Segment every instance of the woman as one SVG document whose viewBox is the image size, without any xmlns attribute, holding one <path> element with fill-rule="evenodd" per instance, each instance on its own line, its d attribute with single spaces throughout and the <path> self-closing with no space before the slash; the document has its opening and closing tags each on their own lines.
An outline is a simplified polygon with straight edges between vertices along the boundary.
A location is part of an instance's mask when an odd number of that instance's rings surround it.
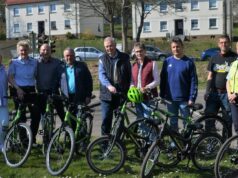
<svg viewBox="0 0 238 178">
<path fill-rule="evenodd" d="M 1 115 L 0 120 L 0 152 L 1 152 L 3 147 L 4 139 L 7 130 L 9 119 L 8 114 L 7 99 L 3 97 L 6 96 L 7 96 L 7 74 L 5 68 L 2 64 L 2 57 L 0 54 L 0 117 Z"/>
<path fill-rule="evenodd" d="M 132 66 L 132 81 L 131 85 L 136 87 L 140 89 L 143 94 L 143 96 L 144 102 L 143 100 L 144 105 L 143 106 L 140 102 L 136 104 L 137 118 L 141 118 L 143 117 L 147 118 L 149 113 L 148 112 L 146 108 L 146 105 L 148 105 L 151 98 L 146 95 L 146 90 L 150 89 L 154 97 L 158 96 L 157 88 L 156 88 L 159 84 L 159 79 L 158 66 L 156 62 L 157 61 L 153 61 L 147 57 L 146 58 L 146 54 L 145 45 L 139 42 L 134 44 L 135 60 L 135 61 Z"/>
<path fill-rule="evenodd" d="M 36 137 L 39 125 L 40 117 L 40 113 L 38 108 L 36 104 L 36 100 L 34 95 L 31 94 L 35 92 L 35 79 L 37 63 L 37 60 L 28 56 L 30 50 L 29 45 L 27 41 L 22 40 L 17 43 L 17 51 L 19 55 L 19 56 L 11 60 L 11 62 L 9 66 L 8 78 L 9 82 L 13 88 L 13 94 L 16 94 L 18 98 L 19 99 L 26 103 L 29 109 L 31 116 L 31 128 L 33 136 L 33 147 L 37 146 L 36 141 Z M 25 123 L 26 119 L 25 114 L 23 115 L 25 116 L 21 118 Z M 16 100 L 15 103 L 16 108 L 18 107 L 18 103 Z"/>
</svg>

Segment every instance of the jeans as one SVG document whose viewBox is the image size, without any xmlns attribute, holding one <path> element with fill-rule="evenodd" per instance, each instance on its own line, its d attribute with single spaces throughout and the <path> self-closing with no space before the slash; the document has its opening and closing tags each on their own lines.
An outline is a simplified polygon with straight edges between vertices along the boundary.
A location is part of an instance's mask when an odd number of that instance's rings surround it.
<svg viewBox="0 0 238 178">
<path fill-rule="evenodd" d="M 111 101 L 109 101 L 101 100 L 101 104 L 102 120 L 101 131 L 101 135 L 106 135 L 110 133 L 112 125 L 113 114 L 113 110 L 117 108 L 120 104 L 120 98 L 119 98 L 115 96 L 113 96 Z"/>
<path fill-rule="evenodd" d="M 145 101 L 142 103 L 135 104 L 137 116 L 137 119 L 144 118 L 149 118 L 149 117 L 151 113 L 150 109 L 147 107 L 151 104 L 150 103 L 149 101 Z"/>
<path fill-rule="evenodd" d="M 170 125 L 173 130 L 177 131 L 178 129 L 178 120 L 179 110 L 180 112 L 182 117 L 184 118 L 188 118 L 190 115 L 190 110 L 188 106 L 188 102 L 186 101 L 172 101 L 170 105 L 169 103 L 167 106 L 168 111 L 174 115 L 170 118 Z M 184 120 L 183 122 L 184 126 L 186 124 Z"/>
<path fill-rule="evenodd" d="M 238 106 L 236 104 L 230 103 L 231 109 L 232 120 L 234 124 L 234 128 L 237 135 L 238 133 Z"/>
<path fill-rule="evenodd" d="M 0 120 L 0 148 L 3 145 L 5 136 L 6 134 L 9 122 L 9 117 L 7 105 L 6 107 L 0 106 L 0 117 L 1 115 Z"/>
<path fill-rule="evenodd" d="M 218 112 L 220 108 L 222 109 L 223 119 L 225 119 L 228 125 L 228 126 L 230 133 L 228 133 L 230 137 L 232 134 L 232 125 L 231 110 L 230 105 L 228 99 L 227 93 L 221 93 L 213 92 L 215 93 L 210 93 L 208 98 L 206 102 L 206 106 L 205 113 L 207 115 L 217 115 Z M 206 123 L 206 128 L 211 128 L 215 127 L 215 123 Z"/>
</svg>

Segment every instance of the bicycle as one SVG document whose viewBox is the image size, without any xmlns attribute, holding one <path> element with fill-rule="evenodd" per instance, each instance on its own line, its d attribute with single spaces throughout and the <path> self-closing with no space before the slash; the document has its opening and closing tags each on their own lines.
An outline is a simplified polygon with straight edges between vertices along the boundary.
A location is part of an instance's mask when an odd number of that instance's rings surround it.
<svg viewBox="0 0 238 178">
<path fill-rule="evenodd" d="M 176 165 L 182 160 L 188 158 L 187 167 L 189 163 L 191 159 L 195 167 L 201 170 L 207 170 L 211 169 L 214 163 L 215 156 L 223 142 L 222 138 L 219 134 L 208 132 L 203 131 L 203 125 L 197 122 L 192 120 L 192 112 L 202 108 L 200 104 L 194 104 L 191 108 L 192 111 L 190 117 L 186 118 L 186 122 L 185 129 L 180 132 L 174 130 L 169 127 L 168 121 L 172 114 L 165 110 L 155 107 L 154 106 L 152 114 L 158 117 L 160 121 L 158 127 L 160 127 L 160 132 L 157 136 L 157 139 L 153 143 L 149 149 L 142 163 L 140 175 L 143 178 L 152 176 L 152 171 L 155 166 L 156 165 L 164 167 L 171 167 Z M 168 101 L 158 98 L 156 99 L 168 104 Z M 184 119 L 180 115 L 177 119 Z M 158 115 L 161 114 L 162 116 Z"/>
<path fill-rule="evenodd" d="M 158 131 L 158 127 L 149 120 L 143 119 L 139 119 L 135 121 L 128 125 L 129 119 L 126 111 L 130 109 L 127 105 L 129 101 L 124 97 L 120 97 L 123 98 L 120 105 L 114 112 L 115 117 L 114 119 L 113 126 L 109 135 L 100 137 L 89 144 L 86 154 L 87 162 L 91 169 L 95 172 L 103 174 L 111 174 L 116 172 L 120 170 L 120 168 L 124 165 L 127 155 L 128 150 L 125 145 L 127 140 L 132 142 L 132 144 L 135 148 L 135 153 L 137 157 L 142 158 L 145 154 L 149 146 L 153 141 Z M 139 128 L 143 127 L 146 132 Z M 118 94 L 122 96 L 124 95 Z"/>
<path fill-rule="evenodd" d="M 33 138 L 31 129 L 30 128 L 26 123 L 22 123 L 20 119 L 25 108 L 25 103 L 21 100 L 14 98 L 15 99 L 19 102 L 19 106 L 15 114 L 13 114 L 13 118 L 9 120 L 12 120 L 11 125 L 6 135 L 3 147 L 3 154 L 7 165 L 14 168 L 18 167 L 24 164 L 28 158 L 32 147 Z M 12 98 L 10 97 L 5 97 L 8 98 Z"/>
<path fill-rule="evenodd" d="M 64 102 L 67 107 L 67 109 L 64 120 L 60 127 L 56 130 L 51 139 L 49 143 L 46 155 L 46 164 L 48 172 L 52 175 L 58 175 L 62 173 L 67 169 L 69 165 L 72 160 L 75 150 L 75 145 L 79 150 L 79 146 L 83 143 L 87 145 L 90 141 L 92 130 L 92 123 L 93 117 L 92 112 L 95 110 L 91 109 L 101 104 L 99 103 L 95 103 L 88 106 L 86 105 L 79 105 L 77 106 L 73 103 L 69 103 L 66 98 L 61 98 Z M 76 128 L 73 132 L 72 125 L 72 120 L 76 121 Z M 74 114 L 78 110 L 76 117 Z"/>
<path fill-rule="evenodd" d="M 234 135 L 225 142 L 220 149 L 218 153 L 216 158 L 214 170 L 215 176 L 217 178 L 230 178 L 237 177 L 238 173 L 238 135 Z"/>
</svg>

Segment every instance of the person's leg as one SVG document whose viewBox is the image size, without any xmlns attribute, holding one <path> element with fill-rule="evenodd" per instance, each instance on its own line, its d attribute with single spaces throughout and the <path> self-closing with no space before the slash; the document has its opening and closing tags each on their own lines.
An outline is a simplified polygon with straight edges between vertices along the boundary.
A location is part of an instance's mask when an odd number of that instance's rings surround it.
<svg viewBox="0 0 238 178">
<path fill-rule="evenodd" d="M 63 122 L 65 115 L 64 106 L 62 102 L 63 101 L 58 100 L 54 100 L 54 105 L 58 115 L 60 118 L 62 122 Z"/>
<path fill-rule="evenodd" d="M 169 112 L 173 114 L 173 115 L 170 119 L 170 125 L 173 130 L 178 131 L 178 120 L 177 116 L 178 118 L 178 113 L 179 107 L 178 103 L 174 101 L 172 101 L 171 104 L 167 104 L 167 108 Z"/>
<path fill-rule="evenodd" d="M 231 108 L 231 111 L 232 119 L 234 126 L 234 128 L 237 135 L 238 133 L 238 106 L 235 106 L 237 105 L 232 103 L 230 104 Z"/>
<path fill-rule="evenodd" d="M 137 103 L 139 104 L 135 104 L 136 109 L 137 119 L 145 118 L 144 117 L 144 111 L 143 107 L 141 103 Z"/>
<path fill-rule="evenodd" d="M 190 116 L 190 110 L 188 104 L 188 102 L 183 102 L 185 101 L 181 102 L 180 101 L 179 108 L 180 112 L 182 117 L 186 119 Z M 185 128 L 186 123 L 185 119 L 184 121 L 183 119 L 183 125 Z"/>
<path fill-rule="evenodd" d="M 228 136 L 231 137 L 232 135 L 232 120 L 231 113 L 230 102 L 229 104 L 227 93 L 223 93 L 225 94 L 221 94 L 219 95 L 220 99 L 220 104 L 222 109 L 223 117 L 226 121 L 228 126 Z"/>
<path fill-rule="evenodd" d="M 110 133 L 112 123 L 113 113 L 113 109 L 111 101 L 107 101 L 101 100 L 101 106 L 102 118 L 101 131 L 101 135 L 106 135 Z"/>
<path fill-rule="evenodd" d="M 8 108 L 6 107 L 1 107 L 0 105 L 0 117 L 1 115 L 0 120 L 0 151 L 1 153 L 5 137 L 7 132 L 9 121 L 9 117 Z"/>
</svg>

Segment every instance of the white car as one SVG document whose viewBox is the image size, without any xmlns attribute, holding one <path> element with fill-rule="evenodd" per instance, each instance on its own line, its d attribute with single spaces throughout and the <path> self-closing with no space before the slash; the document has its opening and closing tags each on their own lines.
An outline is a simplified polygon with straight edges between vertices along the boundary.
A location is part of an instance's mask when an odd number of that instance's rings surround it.
<svg viewBox="0 0 238 178">
<path fill-rule="evenodd" d="M 77 47 L 74 49 L 75 53 L 76 60 L 80 61 L 81 60 L 96 59 L 98 59 L 102 54 L 103 56 L 103 52 L 94 47 Z"/>
</svg>

